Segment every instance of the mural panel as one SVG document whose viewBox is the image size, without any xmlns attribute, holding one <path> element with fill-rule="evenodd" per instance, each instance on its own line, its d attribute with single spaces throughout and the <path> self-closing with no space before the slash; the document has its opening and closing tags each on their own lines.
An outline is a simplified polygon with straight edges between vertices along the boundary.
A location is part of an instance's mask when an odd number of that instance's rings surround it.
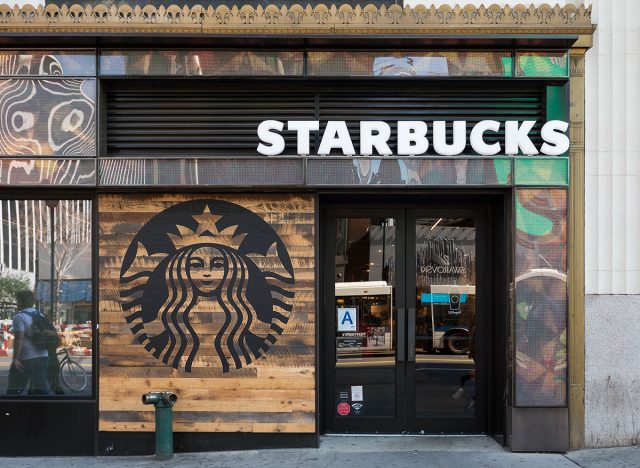
<svg viewBox="0 0 640 468">
<path fill-rule="evenodd" d="M 315 351 L 314 202 L 311 196 L 286 195 L 144 196 L 104 195 L 99 201 L 100 255 L 100 431 L 153 431 L 153 409 L 140 404 L 141 393 L 156 390 L 173 390 L 179 395 L 174 421 L 175 431 L 315 432 Z"/>
<path fill-rule="evenodd" d="M 565 189 L 521 189 L 516 192 L 516 214 L 515 345 L 515 401 L 517 406 L 566 406 L 567 358 L 567 194 Z"/>
<path fill-rule="evenodd" d="M 485 76 L 512 77 L 512 59 L 509 52 L 466 51 L 410 52 L 391 51 L 387 52 L 351 51 L 314 51 L 308 53 L 308 68 L 307 73 L 312 76 L 378 76 L 382 77 L 395 76 Z"/>
<path fill-rule="evenodd" d="M 61 159 L 10 159 L 0 159 L 0 186 L 95 186 L 97 181 L 95 159 L 73 159 L 69 158 Z"/>
<path fill-rule="evenodd" d="M 273 51 L 199 50 L 121 50 L 117 51 L 102 51 L 100 55 L 100 74 L 104 76 L 112 75 L 139 76 L 291 76 L 302 76 L 304 68 L 304 55 L 302 51 Z"/>
<path fill-rule="evenodd" d="M 85 80 L 77 79 L 2 79 L 0 83 L 0 156 L 96 156 L 96 128 L 95 105 L 96 83 L 94 79 Z"/>
<path fill-rule="evenodd" d="M 18 50 L 1 50 L 0 55 L 0 76 L 96 76 L 96 60 L 95 51 L 91 50 L 56 51 Z"/>
</svg>

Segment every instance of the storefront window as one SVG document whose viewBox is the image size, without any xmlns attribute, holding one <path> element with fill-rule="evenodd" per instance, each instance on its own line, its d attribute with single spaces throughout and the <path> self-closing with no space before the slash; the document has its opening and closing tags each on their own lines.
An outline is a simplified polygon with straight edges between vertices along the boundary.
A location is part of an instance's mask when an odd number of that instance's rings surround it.
<svg viewBox="0 0 640 468">
<path fill-rule="evenodd" d="M 0 308 L 1 339 L 0 345 L 0 393 L 13 397 L 29 395 L 92 396 L 93 314 L 91 244 L 92 233 L 91 220 L 92 204 L 90 200 L 0 200 L 0 218 L 2 222 L 0 233 Z"/>
<path fill-rule="evenodd" d="M 390 76 L 417 76 L 424 77 L 435 76 L 479 76 L 512 77 L 512 61 L 510 52 L 470 52 L 464 51 L 442 52 L 401 52 L 369 51 L 365 52 L 355 51 L 327 51 L 325 52 L 309 52 L 307 74 L 313 76 L 375 76 L 379 77 Z"/>
<path fill-rule="evenodd" d="M 519 189 L 516 198 L 515 326 L 515 401 L 517 406 L 566 406 L 567 352 L 567 197 L 565 189 Z"/>
<path fill-rule="evenodd" d="M 285 51 L 235 51 L 213 50 L 165 50 L 159 51 L 132 50 L 128 51 L 105 51 L 100 54 L 100 75 L 151 76 L 294 76 L 302 75 L 304 67 L 304 57 L 302 51 L 293 52 Z"/>
</svg>

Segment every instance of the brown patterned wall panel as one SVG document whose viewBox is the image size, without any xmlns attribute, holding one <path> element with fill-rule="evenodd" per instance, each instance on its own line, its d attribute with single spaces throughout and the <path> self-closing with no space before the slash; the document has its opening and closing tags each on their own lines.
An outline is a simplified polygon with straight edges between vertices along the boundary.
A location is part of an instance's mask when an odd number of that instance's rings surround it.
<svg viewBox="0 0 640 468">
<path fill-rule="evenodd" d="M 315 432 L 315 299 L 314 200 L 312 196 L 275 194 L 271 195 L 103 195 L 99 200 L 100 431 L 153 431 L 153 408 L 140 404 L 141 394 L 155 390 L 173 390 L 180 397 L 174 409 L 174 431 Z"/>
</svg>

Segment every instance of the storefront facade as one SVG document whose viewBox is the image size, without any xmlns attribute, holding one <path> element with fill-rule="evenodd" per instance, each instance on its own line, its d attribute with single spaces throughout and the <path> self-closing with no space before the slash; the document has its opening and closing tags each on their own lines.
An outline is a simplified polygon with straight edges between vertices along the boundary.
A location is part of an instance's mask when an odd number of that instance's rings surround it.
<svg viewBox="0 0 640 468">
<path fill-rule="evenodd" d="M 323 433 L 487 434 L 516 451 L 567 451 L 584 443 L 584 268 L 583 243 L 584 75 L 579 73 L 594 28 L 584 7 L 479 8 L 323 7 L 305 8 L 49 7 L 0 10 L 3 32 L 0 103 L 3 108 L 1 150 L 4 345 L 2 376 L 10 391 L 0 403 L 5 454 L 149 453 L 153 446 L 153 408 L 141 405 L 141 394 L 155 390 L 175 391 L 174 428 L 178 450 L 297 446 L 314 446 Z M 13 358 L 11 319 L 17 308 L 16 291 L 32 290 L 36 307 L 49 315 L 70 355 L 49 381 L 50 396 L 34 395 L 33 387 L 13 388 L 9 368 Z M 76 445 L 62 444 L 72 426 Z M 39 427 L 33 428 L 34 410 L 43 415 Z"/>
</svg>

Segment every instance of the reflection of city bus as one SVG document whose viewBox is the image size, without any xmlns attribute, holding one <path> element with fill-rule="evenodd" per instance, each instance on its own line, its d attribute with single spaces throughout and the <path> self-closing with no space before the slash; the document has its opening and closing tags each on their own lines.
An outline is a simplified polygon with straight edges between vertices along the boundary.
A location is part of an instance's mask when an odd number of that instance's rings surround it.
<svg viewBox="0 0 640 468">
<path fill-rule="evenodd" d="M 370 281 L 368 282 L 348 282 L 335 284 L 336 307 L 337 317 L 344 317 L 344 311 L 349 310 L 354 323 L 351 329 L 341 328 L 340 323 L 337 324 L 336 337 L 336 343 L 338 354 L 343 356 L 364 354 L 387 355 L 392 348 L 393 326 L 392 314 L 393 306 L 393 288 L 384 281 Z"/>
<path fill-rule="evenodd" d="M 428 287 L 428 292 L 421 292 L 419 298 L 419 307 L 417 315 L 417 348 L 425 352 L 437 350 L 455 354 L 464 354 L 469 353 L 471 329 L 475 321 L 475 286 L 465 285 L 432 285 Z"/>
</svg>

